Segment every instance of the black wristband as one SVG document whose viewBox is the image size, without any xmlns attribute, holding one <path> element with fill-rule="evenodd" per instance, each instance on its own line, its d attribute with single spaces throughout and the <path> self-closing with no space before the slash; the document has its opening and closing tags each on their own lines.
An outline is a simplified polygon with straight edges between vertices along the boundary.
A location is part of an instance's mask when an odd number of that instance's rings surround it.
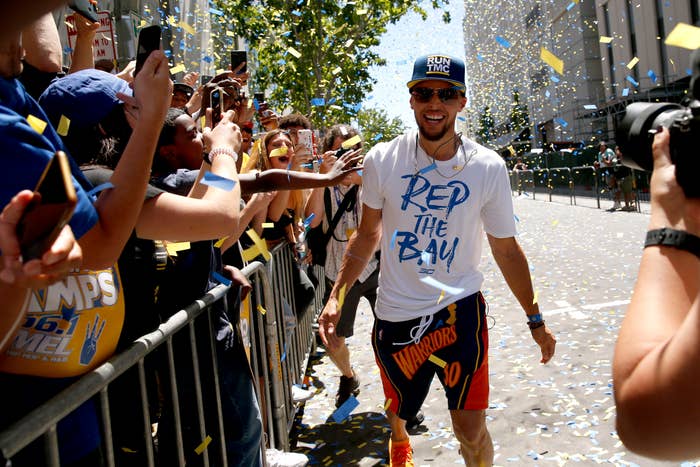
<svg viewBox="0 0 700 467">
<path fill-rule="evenodd" d="M 531 331 L 538 328 L 542 327 L 545 325 L 545 321 L 544 320 L 540 320 L 542 321 L 532 322 L 528 321 L 527 323 Z"/>
<path fill-rule="evenodd" d="M 685 231 L 666 228 L 651 230 L 647 232 L 646 239 L 644 245 L 645 248 L 649 246 L 667 246 L 672 247 L 689 252 L 700 258 L 700 237 L 696 236 Z"/>
<path fill-rule="evenodd" d="M 212 164 L 212 163 L 209 152 L 203 152 L 202 159 L 203 157 L 203 161 L 204 161 L 210 165 Z"/>
</svg>

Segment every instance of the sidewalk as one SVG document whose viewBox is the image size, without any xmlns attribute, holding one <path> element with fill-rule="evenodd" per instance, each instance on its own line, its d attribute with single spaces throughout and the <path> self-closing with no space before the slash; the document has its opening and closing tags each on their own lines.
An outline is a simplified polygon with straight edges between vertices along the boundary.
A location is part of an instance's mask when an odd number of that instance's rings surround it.
<svg viewBox="0 0 700 467">
<path fill-rule="evenodd" d="M 602 464 L 652 466 L 699 466 L 699 462 L 669 463 L 646 460 L 627 451 L 615 434 L 615 409 L 612 391 L 611 364 L 615 340 L 635 279 L 648 219 L 648 215 L 628 212 L 614 212 L 521 198 L 514 201 L 519 241 L 527 255 L 541 310 L 558 340 L 556 355 L 547 366 L 539 364 L 538 349 L 530 337 L 523 313 L 505 284 L 485 242 L 481 268 L 485 276 L 483 291 L 489 305 L 490 325 L 490 371 L 491 391 L 487 422 L 495 447 L 495 464 L 503 466 L 593 465 Z M 343 423 L 330 422 L 339 379 L 338 371 L 324 354 L 310 365 L 310 378 L 318 393 L 301 409 L 297 427 L 298 441 L 295 450 L 309 455 L 311 465 L 336 466 L 370 466 L 387 464 L 388 426 L 383 415 L 384 398 L 370 343 L 372 312 L 364 300 L 358 313 L 354 336 L 348 340 L 354 366 L 361 379 L 360 404 Z M 459 446 L 452 432 L 443 390 L 436 378 L 423 408 L 426 420 L 411 436 L 416 466 L 444 466 L 464 463 L 459 453 Z"/>
</svg>

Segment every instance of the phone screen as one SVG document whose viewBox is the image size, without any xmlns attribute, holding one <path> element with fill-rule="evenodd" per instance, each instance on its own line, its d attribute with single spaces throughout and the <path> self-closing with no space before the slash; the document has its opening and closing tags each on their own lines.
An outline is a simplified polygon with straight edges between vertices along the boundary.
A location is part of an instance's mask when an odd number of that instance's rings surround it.
<svg viewBox="0 0 700 467">
<path fill-rule="evenodd" d="M 139 34 L 135 69 L 133 73 L 134 77 L 139 73 L 145 61 L 151 53 L 152 51 L 160 49 L 161 37 L 161 28 L 157 25 L 142 28 Z"/>
<path fill-rule="evenodd" d="M 212 123 L 214 127 L 220 121 L 222 112 L 222 89 L 218 87 L 211 92 Z"/>
<path fill-rule="evenodd" d="M 72 181 L 69 163 L 66 154 L 59 150 L 49 162 L 40 179 L 34 191 L 35 197 L 25 210 L 17 225 L 17 230 L 23 262 L 31 259 L 40 258 L 56 239 L 60 232 L 70 219 L 77 203 L 77 198 Z"/>
<path fill-rule="evenodd" d="M 235 70 L 241 63 L 246 62 L 242 69 L 237 72 L 240 74 L 247 72 L 247 52 L 244 50 L 232 50 L 231 53 L 231 70 Z"/>
</svg>

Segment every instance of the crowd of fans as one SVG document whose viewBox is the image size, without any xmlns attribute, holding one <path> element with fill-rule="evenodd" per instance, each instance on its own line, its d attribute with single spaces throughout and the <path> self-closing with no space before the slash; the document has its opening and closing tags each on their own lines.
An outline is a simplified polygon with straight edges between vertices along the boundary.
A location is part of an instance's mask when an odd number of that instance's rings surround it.
<svg viewBox="0 0 700 467">
<path fill-rule="evenodd" d="M 62 48 L 51 12 L 23 21 L 24 30 L 10 30 L 0 38 L 0 140 L 5 148 L 0 221 L 0 300 L 6 305 L 0 326 L 0 381 L 12 403 L 0 416 L 1 431 L 30 411 L 201 296 L 226 277 L 239 292 L 216 304 L 211 311 L 228 465 L 261 465 L 262 421 L 251 374 L 238 327 L 240 299 L 251 289 L 240 270 L 251 258 L 247 248 L 258 235 L 271 247 L 283 241 L 297 246 L 293 278 L 297 311 L 313 302 L 315 278 L 306 271 L 314 256 L 303 240 L 310 226 L 304 211 L 312 188 L 360 183 L 361 149 L 352 150 L 337 158 L 331 150 L 323 154 L 299 141 L 299 130 L 314 130 L 306 117 L 298 113 L 282 116 L 274 112 L 257 113 L 253 100 L 242 93 L 250 75 L 230 70 L 197 87 L 197 73 L 188 73 L 181 83 L 172 83 L 165 53 L 154 50 L 135 77 L 133 63 L 116 75 L 96 68 L 90 45 L 97 25 L 75 14 L 78 41 L 68 70 L 61 63 Z M 67 152 L 77 203 L 72 218 L 38 259 L 22 258 L 17 227 L 24 213 L 42 201 L 32 190 L 57 150 Z M 137 371 L 132 369 L 110 389 L 110 412 L 117 465 L 147 463 L 144 435 L 133 427 L 133 414 L 140 412 Z M 101 431 L 97 407 L 90 400 L 58 424 L 61 465 L 103 465 Z M 174 413 L 164 409 L 170 387 L 159 381 L 160 362 L 149 362 L 149 410 L 158 427 L 158 465 L 177 465 Z M 201 444 L 198 414 L 183 404 L 179 415 L 187 465 L 202 463 L 194 449 Z M 178 361 L 177 386 L 180 400 L 195 399 L 192 364 Z M 30 447 L 12 459 L 14 466 L 43 464 L 43 450 Z M 192 353 L 189 337 L 174 339 L 175 352 Z M 214 380 L 202 381 L 204 396 L 215 399 Z M 210 444 L 213 465 L 222 465 L 215 443 Z M 211 93 L 220 92 L 221 108 L 211 109 Z M 212 353 L 205 338 L 196 350 L 200 356 Z M 55 2 L 41 2 L 36 14 L 57 6 Z M 215 424 L 216 413 L 205 413 L 206 424 Z"/>
</svg>

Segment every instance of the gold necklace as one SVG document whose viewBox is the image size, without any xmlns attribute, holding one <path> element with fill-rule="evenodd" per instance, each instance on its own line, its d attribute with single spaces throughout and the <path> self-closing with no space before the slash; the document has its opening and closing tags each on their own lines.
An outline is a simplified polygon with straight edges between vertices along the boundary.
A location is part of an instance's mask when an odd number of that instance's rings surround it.
<svg viewBox="0 0 700 467">
<path fill-rule="evenodd" d="M 433 155 L 424 150 L 426 154 L 433 162 L 429 165 L 419 170 L 418 169 L 418 157 L 417 152 L 419 144 L 418 137 L 416 133 L 414 153 L 414 168 L 415 170 L 414 177 L 420 173 L 425 173 L 434 170 L 442 177 L 448 179 L 453 178 L 464 170 L 466 166 L 477 151 L 476 149 L 472 149 L 468 157 L 467 156 L 462 137 L 462 133 L 458 133 L 453 137 L 453 141 L 457 139 L 459 140 L 459 144 L 455 144 L 455 146 L 461 148 L 461 152 L 464 156 L 464 163 L 460 165 L 458 164 L 453 165 L 452 169 L 456 172 L 451 175 L 445 175 L 439 170 L 435 156 L 444 145 L 449 143 L 449 140 L 439 146 L 435 151 Z M 458 153 L 456 157 L 460 157 Z"/>
</svg>

